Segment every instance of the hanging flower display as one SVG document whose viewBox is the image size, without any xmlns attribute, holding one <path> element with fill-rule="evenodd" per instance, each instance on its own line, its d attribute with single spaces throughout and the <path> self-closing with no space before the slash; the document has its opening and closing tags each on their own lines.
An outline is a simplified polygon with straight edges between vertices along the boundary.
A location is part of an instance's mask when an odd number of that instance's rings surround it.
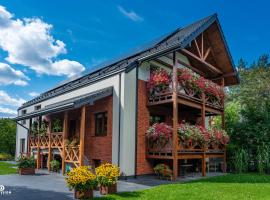
<svg viewBox="0 0 270 200">
<path fill-rule="evenodd" d="M 157 143 L 161 145 L 164 145 L 171 139 L 172 135 L 172 128 L 164 123 L 156 123 L 154 124 L 148 128 L 147 133 L 147 137 L 153 142 Z"/>
<path fill-rule="evenodd" d="M 152 94 L 154 92 L 159 92 L 168 88 L 171 81 L 171 76 L 168 72 L 161 68 L 156 70 L 155 70 L 151 72 L 150 77 L 148 81 L 148 88 Z"/>
</svg>

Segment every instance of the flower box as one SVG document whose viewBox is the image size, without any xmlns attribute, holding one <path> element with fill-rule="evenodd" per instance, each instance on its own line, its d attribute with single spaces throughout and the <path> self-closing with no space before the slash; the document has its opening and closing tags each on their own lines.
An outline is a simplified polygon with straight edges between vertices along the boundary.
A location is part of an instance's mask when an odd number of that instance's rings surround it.
<svg viewBox="0 0 270 200">
<path fill-rule="evenodd" d="M 114 185 L 106 186 L 102 186 L 101 184 L 100 189 L 100 194 L 103 195 L 112 194 L 117 193 L 117 184 L 112 184 Z"/>
<path fill-rule="evenodd" d="M 74 192 L 74 198 L 77 199 L 92 199 L 93 197 L 93 190 L 91 189 L 87 190 L 82 192 L 83 191 L 79 191 L 75 189 Z"/>
<path fill-rule="evenodd" d="M 19 174 L 22 175 L 34 175 L 35 173 L 35 168 L 19 168 Z"/>
</svg>

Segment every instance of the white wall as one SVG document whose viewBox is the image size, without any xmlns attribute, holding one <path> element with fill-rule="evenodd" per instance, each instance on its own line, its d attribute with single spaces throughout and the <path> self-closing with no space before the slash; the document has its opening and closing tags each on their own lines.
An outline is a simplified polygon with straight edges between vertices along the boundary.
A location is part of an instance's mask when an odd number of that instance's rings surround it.
<svg viewBox="0 0 270 200">
<path fill-rule="evenodd" d="M 127 73 L 122 75 L 122 82 L 124 82 L 121 89 L 121 122 L 120 149 L 120 165 L 121 171 L 125 173 L 125 175 L 130 176 L 135 174 L 135 148 L 136 134 L 135 136 L 136 128 L 136 72 L 136 68 Z"/>
</svg>

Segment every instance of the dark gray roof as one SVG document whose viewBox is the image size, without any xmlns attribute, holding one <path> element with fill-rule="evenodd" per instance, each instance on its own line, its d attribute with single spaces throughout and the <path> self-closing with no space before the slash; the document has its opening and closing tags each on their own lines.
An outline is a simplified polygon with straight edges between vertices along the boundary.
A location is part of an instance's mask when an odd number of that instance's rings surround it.
<svg viewBox="0 0 270 200">
<path fill-rule="evenodd" d="M 172 32 L 142 47 L 137 49 L 129 54 L 122 57 L 99 67 L 93 71 L 77 79 L 63 84 L 42 94 L 39 96 L 23 104 L 19 109 L 38 103 L 45 100 L 65 93 L 84 86 L 88 85 L 105 78 L 122 72 L 127 71 L 137 66 L 138 62 L 141 59 L 151 56 L 159 55 L 160 52 L 168 50 L 175 48 L 179 49 L 184 48 L 195 38 L 206 29 L 213 23 L 217 21 L 219 25 L 218 19 L 216 14 L 214 14 L 198 21 L 190 25 L 183 28 L 179 28 Z"/>
<path fill-rule="evenodd" d="M 41 109 L 28 113 L 24 115 L 21 115 L 15 118 L 16 121 L 32 118 L 50 113 L 54 113 L 70 109 L 78 108 L 84 105 L 91 105 L 96 101 L 105 97 L 112 95 L 113 91 L 113 87 L 108 87 L 103 89 L 95 91 L 88 94 L 69 99 L 61 102 L 48 105 Z"/>
</svg>

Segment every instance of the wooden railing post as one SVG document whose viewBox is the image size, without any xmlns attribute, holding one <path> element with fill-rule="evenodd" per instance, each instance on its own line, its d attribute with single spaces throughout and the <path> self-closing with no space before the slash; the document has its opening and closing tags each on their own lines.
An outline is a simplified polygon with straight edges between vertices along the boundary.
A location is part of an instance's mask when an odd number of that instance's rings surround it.
<svg viewBox="0 0 270 200">
<path fill-rule="evenodd" d="M 28 138 L 27 145 L 27 157 L 30 157 L 31 155 L 31 149 L 30 142 L 31 132 L 32 122 L 32 118 L 30 118 L 29 121 L 29 127 L 28 136 L 27 140 Z"/>
<path fill-rule="evenodd" d="M 40 137 L 39 132 L 37 137 L 38 137 L 37 153 L 37 169 L 41 168 L 40 167 Z"/>
<path fill-rule="evenodd" d="M 81 109 L 81 113 L 80 130 L 80 140 L 79 157 L 79 166 L 83 166 L 84 164 L 84 151 L 85 131 L 85 127 L 86 111 L 86 106 L 84 105 Z"/>
<path fill-rule="evenodd" d="M 202 102 L 201 117 L 201 126 L 205 128 L 205 93 L 202 93 Z M 206 151 L 205 147 L 203 147 L 202 165 L 202 176 L 206 176 L 206 154 L 205 150 Z"/>
<path fill-rule="evenodd" d="M 177 94 L 178 86 L 177 67 L 177 61 L 176 54 L 174 51 L 173 56 L 173 138 L 173 153 L 172 151 L 173 157 L 173 179 L 174 181 L 177 179 L 178 175 L 178 135 L 177 131 L 178 127 L 178 98 Z"/>
<path fill-rule="evenodd" d="M 68 111 L 65 111 L 64 114 L 63 129 L 63 133 L 62 133 L 63 135 L 62 140 L 63 138 L 62 147 L 62 174 L 65 174 L 66 168 L 65 162 L 66 158 L 66 153 L 65 148 L 66 150 L 66 145 L 65 143 L 67 138 L 68 120 Z"/>
</svg>

